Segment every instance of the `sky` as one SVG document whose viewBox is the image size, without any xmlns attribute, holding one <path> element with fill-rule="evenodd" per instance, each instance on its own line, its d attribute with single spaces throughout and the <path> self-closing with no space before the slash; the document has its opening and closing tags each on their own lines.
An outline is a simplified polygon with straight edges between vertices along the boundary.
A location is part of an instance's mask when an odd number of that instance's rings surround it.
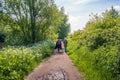
<svg viewBox="0 0 120 80">
<path fill-rule="evenodd" d="M 106 12 L 104 11 L 111 8 L 111 6 L 112 6 L 119 11 L 120 11 L 120 0 L 55 0 L 55 4 L 59 7 L 57 8 L 61 8 L 63 6 L 65 8 L 65 12 L 68 16 L 69 21 L 68 19 L 68 21 L 71 25 L 71 33 L 72 33 L 77 30 L 80 29 L 84 29 L 84 28 L 90 17 L 89 16 L 91 13 L 96 14 L 96 12 L 99 16 L 102 12 Z"/>
</svg>

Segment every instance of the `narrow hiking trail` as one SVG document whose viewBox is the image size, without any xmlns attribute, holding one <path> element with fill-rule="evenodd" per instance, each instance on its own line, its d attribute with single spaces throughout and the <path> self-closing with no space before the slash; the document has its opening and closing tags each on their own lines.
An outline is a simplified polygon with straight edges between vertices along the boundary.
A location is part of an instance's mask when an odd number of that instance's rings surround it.
<svg viewBox="0 0 120 80">
<path fill-rule="evenodd" d="M 55 53 L 55 55 L 52 55 L 47 61 L 43 61 L 35 70 L 34 68 L 34 71 L 27 76 L 24 80 L 82 80 L 82 76 L 73 64 L 72 62 L 66 53 Z"/>
</svg>

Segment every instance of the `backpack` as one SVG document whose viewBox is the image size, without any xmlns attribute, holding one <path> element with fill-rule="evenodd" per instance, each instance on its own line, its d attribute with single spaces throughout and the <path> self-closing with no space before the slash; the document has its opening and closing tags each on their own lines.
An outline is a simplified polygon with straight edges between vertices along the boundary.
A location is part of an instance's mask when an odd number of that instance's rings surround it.
<svg viewBox="0 0 120 80">
<path fill-rule="evenodd" d="M 57 45 L 60 45 L 61 43 L 61 41 L 59 39 L 57 42 Z"/>
</svg>

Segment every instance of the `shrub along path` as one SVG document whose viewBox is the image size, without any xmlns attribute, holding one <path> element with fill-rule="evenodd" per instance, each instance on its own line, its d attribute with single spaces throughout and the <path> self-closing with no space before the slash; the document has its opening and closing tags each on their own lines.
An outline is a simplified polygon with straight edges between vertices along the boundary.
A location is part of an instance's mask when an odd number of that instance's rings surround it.
<svg viewBox="0 0 120 80">
<path fill-rule="evenodd" d="M 54 55 L 49 59 L 47 61 L 43 61 L 34 71 L 27 76 L 24 80 L 82 80 L 82 76 L 73 64 L 72 62 L 66 53 L 63 53 L 59 54 L 61 53 L 57 53 Z"/>
</svg>

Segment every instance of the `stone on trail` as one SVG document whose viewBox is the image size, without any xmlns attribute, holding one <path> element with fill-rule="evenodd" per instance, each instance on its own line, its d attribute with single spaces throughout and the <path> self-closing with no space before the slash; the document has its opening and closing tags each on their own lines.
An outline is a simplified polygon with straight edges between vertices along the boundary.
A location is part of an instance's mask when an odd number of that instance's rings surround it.
<svg viewBox="0 0 120 80">
<path fill-rule="evenodd" d="M 69 80 L 67 74 L 64 70 L 60 69 L 61 70 L 52 70 L 49 72 L 39 77 L 37 80 Z"/>
</svg>

